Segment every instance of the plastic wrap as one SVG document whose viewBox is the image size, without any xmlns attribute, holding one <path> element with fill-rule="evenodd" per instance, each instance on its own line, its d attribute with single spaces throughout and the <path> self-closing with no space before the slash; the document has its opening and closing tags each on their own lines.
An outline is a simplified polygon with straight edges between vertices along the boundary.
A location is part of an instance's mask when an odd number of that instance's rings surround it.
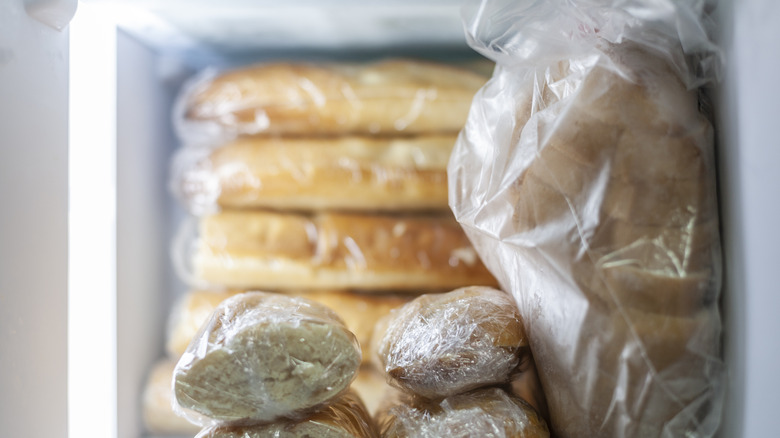
<svg viewBox="0 0 780 438">
<path fill-rule="evenodd" d="M 457 133 L 465 121 L 473 94 L 486 82 L 487 77 L 467 69 L 429 62 L 396 59 L 369 63 L 308 63 L 272 62 L 221 73 L 207 70 L 184 89 L 177 103 L 174 119 L 179 137 L 189 144 L 218 144 L 238 136 L 261 135 L 305 136 L 359 134 L 414 135 L 432 133 Z"/>
<path fill-rule="evenodd" d="M 498 388 L 483 388 L 468 393 L 451 396 L 436 402 L 432 402 L 408 398 L 381 411 L 377 416 L 382 438 L 474 438 L 548 438 L 550 434 L 547 425 L 534 409 L 524 401 L 510 395 Z"/>
<path fill-rule="evenodd" d="M 222 302 L 203 326 L 177 364 L 173 375 L 174 410 L 192 422 L 203 426 L 224 423 L 239 425 L 269 422 L 282 418 L 300 418 L 323 406 L 346 390 L 356 374 L 361 362 L 360 348 L 353 334 L 347 330 L 337 315 L 327 308 L 311 301 L 279 294 L 249 292 L 234 296 Z"/>
<path fill-rule="evenodd" d="M 198 219 L 199 230 L 188 224 L 183 226 L 174 249 L 180 275 L 194 287 L 207 288 L 217 286 L 240 289 L 317 290 L 352 289 L 371 291 L 398 291 L 443 290 L 468 285 L 495 285 L 495 280 L 481 262 L 464 232 L 450 215 L 394 215 L 324 213 L 311 215 L 265 211 L 225 211 Z"/>
<path fill-rule="evenodd" d="M 374 423 L 361 400 L 354 392 L 349 391 L 325 408 L 302 420 L 296 421 L 291 420 L 262 425 L 244 426 L 215 426 L 204 428 L 195 438 L 270 438 L 374 438 L 378 436 Z"/>
<path fill-rule="evenodd" d="M 202 147 L 184 147 L 179 149 L 173 161 L 171 183 L 172 191 L 193 214 L 212 213 L 222 209 L 272 208 L 277 209 L 310 210 L 397 211 L 448 210 L 446 168 L 456 135 L 450 134 L 392 138 L 366 137 L 308 138 L 242 138 L 216 148 Z"/>
<path fill-rule="evenodd" d="M 339 315 L 345 325 L 355 336 L 361 347 L 364 362 L 368 362 L 371 357 L 368 350 L 376 321 L 389 313 L 391 309 L 399 307 L 414 297 L 409 295 L 389 294 L 359 293 L 347 291 L 323 291 L 312 292 L 290 292 L 286 294 L 311 300 L 329 308 Z M 237 291 L 191 291 L 183 296 L 176 304 L 169 316 L 166 349 L 169 357 L 178 358 L 183 354 L 189 344 L 220 302 L 241 292 Z"/>
<path fill-rule="evenodd" d="M 712 129 L 696 87 L 716 77 L 719 53 L 707 37 L 706 1 L 553 1 L 472 2 L 464 11 L 471 46 L 499 63 L 493 77 L 478 94 L 449 164 L 450 205 L 486 264 L 497 277 L 502 288 L 513 293 L 522 314 L 550 410 L 552 431 L 560 437 L 710 437 L 718 427 L 723 402 L 724 370 L 719 344 L 721 325 L 718 307 L 722 272 L 719 242 Z"/>
<path fill-rule="evenodd" d="M 389 382 L 405 391 L 427 398 L 440 398 L 488 385 L 508 382 L 510 374 L 518 364 L 521 348 L 528 345 L 519 314 L 510 296 L 502 291 L 485 287 L 468 287 L 445 293 L 424 295 L 393 311 L 377 324 L 375 348 L 380 367 L 390 377 Z"/>
</svg>

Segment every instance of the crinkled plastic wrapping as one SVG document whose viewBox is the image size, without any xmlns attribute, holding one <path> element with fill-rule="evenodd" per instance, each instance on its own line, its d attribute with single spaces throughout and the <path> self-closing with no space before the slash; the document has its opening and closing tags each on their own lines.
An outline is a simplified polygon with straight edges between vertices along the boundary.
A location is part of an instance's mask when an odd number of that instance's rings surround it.
<svg viewBox="0 0 780 438">
<path fill-rule="evenodd" d="M 196 424 L 206 426 L 221 424 L 244 425 L 270 422 L 283 418 L 301 418 L 322 407 L 344 392 L 355 377 L 361 362 L 360 348 L 354 336 L 331 310 L 311 301 L 279 294 L 247 292 L 225 300 L 217 308 L 177 363 L 173 377 L 174 411 Z"/>
<path fill-rule="evenodd" d="M 369 291 L 419 292 L 423 290 L 445 290 L 468 285 L 496 285 L 495 279 L 483 265 L 462 229 L 450 214 L 422 215 L 395 215 L 330 213 L 302 214 L 289 212 L 228 210 L 183 225 L 173 249 L 180 276 L 194 287 L 275 290 L 320 290 L 351 289 Z"/>
<path fill-rule="evenodd" d="M 494 76 L 477 95 L 467 123 L 454 150 L 449 167 L 451 208 L 504 290 L 512 291 L 522 314 L 550 410 L 552 431 L 559 437 L 711 437 L 718 427 L 723 402 L 724 370 L 719 344 L 721 325 L 718 307 L 722 268 L 719 242 L 712 127 L 703 112 L 697 86 L 716 77 L 719 53 L 707 37 L 706 1 L 622 1 L 473 2 L 464 10 L 471 46 L 499 63 Z"/>
<path fill-rule="evenodd" d="M 519 363 L 522 346 L 527 346 L 527 340 L 517 308 L 508 294 L 488 287 L 468 287 L 445 293 L 423 295 L 393 311 L 377 324 L 375 347 L 379 368 L 385 371 L 391 384 L 412 394 L 431 399 L 445 397 L 488 385 L 508 382 L 510 374 Z"/>
<path fill-rule="evenodd" d="M 281 438 L 372 438 L 379 437 L 372 419 L 361 400 L 353 391 L 349 391 L 325 408 L 304 419 L 296 421 L 290 420 L 261 425 L 243 426 L 213 426 L 204 428 L 195 438 L 268 438 L 272 437 Z"/>
<path fill-rule="evenodd" d="M 457 133 L 465 121 L 472 96 L 486 81 L 486 77 L 471 70 L 450 65 L 404 59 L 392 59 L 370 63 L 317 63 L 271 62 L 223 72 L 206 70 L 183 89 L 175 108 L 174 121 L 179 137 L 187 144 L 215 145 L 240 136 L 306 136 L 359 134 L 392 136 L 437 133 Z"/>
<path fill-rule="evenodd" d="M 368 362 L 371 356 L 368 350 L 376 321 L 396 308 L 411 300 L 414 296 L 410 294 L 390 294 L 360 293 L 348 291 L 323 291 L 305 292 L 291 291 L 287 293 L 293 296 L 305 298 L 323 305 L 335 311 L 360 343 L 364 362 Z M 169 316 L 166 343 L 166 348 L 169 358 L 180 358 L 200 328 L 207 320 L 216 307 L 224 300 L 243 291 L 190 291 L 177 302 Z"/>
<path fill-rule="evenodd" d="M 396 404 L 392 404 L 377 415 L 382 438 L 474 438 L 548 438 L 550 434 L 547 425 L 534 409 L 523 400 L 510 395 L 498 388 L 483 388 L 471 392 L 451 396 L 439 401 L 426 401 L 408 398 Z"/>
<path fill-rule="evenodd" d="M 243 138 L 215 148 L 203 147 L 183 147 L 177 151 L 172 167 L 171 190 L 192 214 L 212 213 L 222 209 L 270 208 L 300 210 L 405 211 L 435 210 L 448 211 L 446 169 L 456 134 L 389 138 L 352 136 L 332 138 Z"/>
</svg>

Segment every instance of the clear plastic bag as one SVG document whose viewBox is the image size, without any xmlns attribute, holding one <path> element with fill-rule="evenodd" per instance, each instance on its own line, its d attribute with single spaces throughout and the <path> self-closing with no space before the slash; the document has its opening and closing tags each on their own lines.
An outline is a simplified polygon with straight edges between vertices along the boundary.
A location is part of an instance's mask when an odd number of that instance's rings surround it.
<svg viewBox="0 0 780 438">
<path fill-rule="evenodd" d="M 466 287 L 446 293 L 423 295 L 391 312 L 377 323 L 372 349 L 376 352 L 377 366 L 387 374 L 389 383 L 411 394 L 430 399 L 442 398 L 489 385 L 508 383 L 510 375 L 519 363 L 521 354 L 528 343 L 519 314 L 509 295 L 496 289 L 485 287 Z"/>
<path fill-rule="evenodd" d="M 483 260 L 505 290 L 512 292 L 520 308 L 548 403 L 553 433 L 560 437 L 649 437 L 712 436 L 718 427 L 723 402 L 724 369 L 719 346 L 721 326 L 718 304 L 722 273 L 716 195 L 713 132 L 697 87 L 716 79 L 721 59 L 717 48 L 708 37 L 710 3 L 699 1 L 552 1 L 472 1 L 464 10 L 470 45 L 498 63 L 493 78 L 479 91 L 449 163 L 450 205 Z"/>
<path fill-rule="evenodd" d="M 195 438 L 261 438 L 276 437 L 293 438 L 297 437 L 348 438 L 374 438 L 378 436 L 373 421 L 359 396 L 354 391 L 348 391 L 327 407 L 302 420 L 290 420 L 261 425 L 241 426 L 213 426 L 204 428 Z"/>
<path fill-rule="evenodd" d="M 311 215 L 291 212 L 258 211 L 238 211 L 232 210 L 199 218 L 182 226 L 173 249 L 174 256 L 180 276 L 192 286 L 206 289 L 218 287 L 252 290 L 329 290 L 340 289 L 403 292 L 439 291 L 469 285 L 496 285 L 495 280 L 482 263 L 462 229 L 450 214 L 414 215 L 393 215 L 326 212 Z"/>
<path fill-rule="evenodd" d="M 549 438 L 550 434 L 546 423 L 532 407 L 522 399 L 512 396 L 499 388 L 483 388 L 469 392 L 450 396 L 440 400 L 431 401 L 393 394 L 399 400 L 389 400 L 377 415 L 381 436 L 387 438 L 439 438 L 443 437 L 454 438 Z"/>
<path fill-rule="evenodd" d="M 361 352 L 357 340 L 335 313 L 326 307 L 302 298 L 262 292 L 247 292 L 232 297 L 220 303 L 176 364 L 172 383 L 174 412 L 195 424 L 209 426 L 222 424 L 241 425 L 269 423 L 282 419 L 300 419 L 327 405 L 346 391 L 357 373 L 361 362 Z"/>
<path fill-rule="evenodd" d="M 451 65 L 406 59 L 390 59 L 369 63 L 339 63 L 267 62 L 225 72 L 205 70 L 183 89 L 175 108 L 174 121 L 179 137 L 187 144 L 216 145 L 240 136 L 330 136 L 355 134 L 366 135 L 415 135 L 437 133 L 457 133 L 465 120 L 473 93 L 486 82 L 486 77 L 472 70 Z"/>
<path fill-rule="evenodd" d="M 456 138 L 456 134 L 388 138 L 351 136 L 332 138 L 274 138 L 256 137 L 240 139 L 218 147 L 181 147 L 174 157 L 170 187 L 178 199 L 194 214 L 212 213 L 224 209 L 244 209 L 263 208 L 305 210 L 404 211 L 447 210 L 446 166 Z"/>
</svg>

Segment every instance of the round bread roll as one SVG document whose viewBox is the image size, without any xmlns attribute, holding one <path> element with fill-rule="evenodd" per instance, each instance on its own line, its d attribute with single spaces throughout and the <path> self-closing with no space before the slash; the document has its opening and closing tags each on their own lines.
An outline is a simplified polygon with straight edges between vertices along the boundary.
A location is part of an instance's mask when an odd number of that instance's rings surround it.
<svg viewBox="0 0 780 438">
<path fill-rule="evenodd" d="M 323 409 L 302 420 L 289 420 L 260 425 L 238 426 L 223 425 L 204 428 L 195 438 L 267 438 L 271 437 L 280 438 L 373 438 L 378 436 L 373 421 L 361 400 L 354 391 L 349 391 Z"/>
<path fill-rule="evenodd" d="M 312 64 L 283 62 L 259 64 L 200 79 L 183 92 L 178 106 L 180 115 L 178 131 L 185 139 L 197 134 L 219 139 L 250 135 L 286 135 L 301 136 L 359 134 L 407 135 L 442 132 L 457 133 L 465 122 L 474 93 L 487 81 L 487 77 L 467 69 L 438 63 L 399 59 L 363 64 L 333 63 Z"/>
<path fill-rule="evenodd" d="M 521 319 L 516 306 L 509 295 L 497 289 L 476 286 L 458 289 L 448 293 L 424 295 L 393 311 L 378 324 L 376 331 L 376 351 L 380 366 L 391 379 L 391 383 L 404 390 L 426 398 L 444 397 L 487 385 L 506 382 L 511 372 L 518 365 L 520 348 L 528 345 Z"/>
<path fill-rule="evenodd" d="M 361 351 L 354 336 L 333 311 L 309 300 L 279 294 L 249 292 L 234 296 L 222 302 L 201 329 L 177 364 L 173 379 L 173 388 L 178 407 L 197 412 L 208 418 L 188 418 L 193 422 L 205 425 L 221 422 L 243 424 L 273 421 L 280 418 L 296 418 L 309 413 L 345 391 L 354 378 L 361 363 Z"/>
<path fill-rule="evenodd" d="M 520 438 L 548 438 L 550 434 L 546 423 L 530 405 L 521 399 L 510 395 L 498 388 L 484 388 L 448 397 L 438 402 L 430 402 L 408 399 L 381 412 L 377 415 L 382 438 L 462 438 L 485 437 Z"/>
</svg>

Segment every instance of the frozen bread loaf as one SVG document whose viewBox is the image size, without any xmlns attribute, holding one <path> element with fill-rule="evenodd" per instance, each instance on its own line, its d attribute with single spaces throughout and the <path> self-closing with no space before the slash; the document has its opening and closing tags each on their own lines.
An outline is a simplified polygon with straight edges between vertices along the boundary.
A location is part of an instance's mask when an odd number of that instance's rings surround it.
<svg viewBox="0 0 780 438">
<path fill-rule="evenodd" d="M 301 63 L 279 62 L 259 64 L 202 78 L 194 83 L 180 97 L 180 132 L 185 138 L 198 130 L 208 137 L 231 137 L 251 135 L 293 135 L 300 136 L 357 134 L 408 135 L 426 133 L 457 133 L 465 122 L 473 95 L 486 81 L 486 77 L 471 70 L 437 63 L 403 59 L 394 59 L 370 63 L 355 64 L 341 63 Z"/>
<path fill-rule="evenodd" d="M 495 280 L 483 265 L 459 225 L 448 215 L 399 215 L 320 213 L 313 215 L 264 211 L 225 211 L 199 219 L 199 234 L 193 238 L 192 253 L 184 255 L 192 272 L 184 273 L 197 285 L 217 285 L 239 289 L 317 290 L 350 289 L 372 291 L 397 291 L 444 290 L 470 285 L 496 285 Z"/>
<path fill-rule="evenodd" d="M 461 394 L 453 395 L 438 401 L 428 401 L 401 396 L 400 402 L 388 405 L 377 416 L 382 438 L 442 438 L 502 437 L 509 438 L 548 438 L 550 434 L 546 423 L 530 405 L 521 399 L 513 396 L 498 388 L 484 388 Z"/>
<path fill-rule="evenodd" d="M 280 438 L 374 438 L 378 436 L 373 421 L 361 400 L 354 391 L 349 391 L 340 397 L 331 404 L 308 417 L 300 420 L 283 420 L 268 424 L 251 425 L 245 426 L 226 425 L 206 427 L 195 438 L 267 438 L 271 437 Z"/>
<path fill-rule="evenodd" d="M 197 214 L 225 209 L 265 208 L 303 210 L 395 211 L 448 210 L 446 167 L 456 136 L 450 134 L 392 138 L 359 136 L 327 138 L 296 138 L 261 137 L 241 138 L 217 148 L 180 148 L 174 160 L 171 188 L 189 210 Z"/>
<path fill-rule="evenodd" d="M 375 347 L 380 368 L 388 374 L 390 383 L 408 392 L 427 398 L 440 398 L 488 385 L 508 382 L 510 374 L 519 363 L 521 351 L 528 343 L 519 313 L 511 296 L 499 290 L 487 287 L 467 287 L 446 293 L 424 295 L 393 311 L 377 324 Z"/>
<path fill-rule="evenodd" d="M 221 423 L 244 424 L 273 421 L 282 418 L 297 418 L 310 413 L 344 392 L 355 377 L 361 361 L 361 352 L 356 340 L 337 315 L 327 308 L 306 299 L 261 292 L 247 292 L 227 299 L 218 306 L 177 363 L 173 379 L 174 394 L 178 407 L 201 413 L 202 418 L 189 418 L 202 425 Z"/>
</svg>

